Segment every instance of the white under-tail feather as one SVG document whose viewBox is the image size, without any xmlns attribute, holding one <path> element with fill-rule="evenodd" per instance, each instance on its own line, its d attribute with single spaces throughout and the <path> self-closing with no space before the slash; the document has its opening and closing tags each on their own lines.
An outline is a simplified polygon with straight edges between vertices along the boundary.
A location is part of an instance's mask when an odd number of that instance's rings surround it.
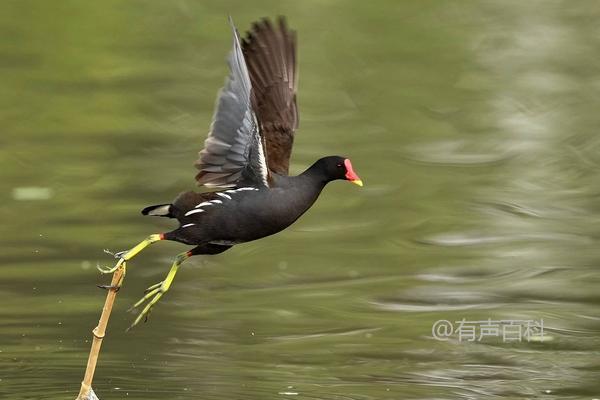
<svg viewBox="0 0 600 400">
<path fill-rule="evenodd" d="M 147 215 L 154 216 L 166 216 L 170 213 L 169 212 L 170 205 L 164 205 L 159 207 L 158 207 L 149 211 Z"/>
</svg>

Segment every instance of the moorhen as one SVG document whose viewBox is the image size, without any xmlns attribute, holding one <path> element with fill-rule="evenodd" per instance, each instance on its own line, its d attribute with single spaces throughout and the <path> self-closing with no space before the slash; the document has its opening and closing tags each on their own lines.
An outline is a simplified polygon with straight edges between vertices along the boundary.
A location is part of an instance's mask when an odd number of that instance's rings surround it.
<svg viewBox="0 0 600 400">
<path fill-rule="evenodd" d="M 254 23 L 251 30 L 242 41 L 230 18 L 233 34 L 233 47 L 228 60 L 230 74 L 219 95 L 209 135 L 195 165 L 199 172 L 196 176 L 197 185 L 219 189 L 211 192 L 198 193 L 191 191 L 182 193 L 171 203 L 150 206 L 141 211 L 143 215 L 158 216 L 178 219 L 179 227 L 173 231 L 151 235 L 130 250 L 115 254 L 119 260 L 116 267 L 102 270 L 107 273 L 113 272 L 149 245 L 161 240 L 169 240 L 195 246 L 192 250 L 178 254 L 165 280 L 147 288 L 144 296 L 131 309 L 148 302 L 133 323 L 131 328 L 148 316 L 151 309 L 170 288 L 178 268 L 183 261 L 194 255 L 222 253 L 235 245 L 272 235 L 288 227 L 310 208 L 328 182 L 342 178 L 362 187 L 362 182 L 354 171 L 348 157 L 330 156 L 319 159 L 299 176 L 287 176 L 295 129 L 298 128 L 296 38 L 295 32 L 288 29 L 284 18 L 280 17 L 276 24 L 267 19 Z"/>
</svg>

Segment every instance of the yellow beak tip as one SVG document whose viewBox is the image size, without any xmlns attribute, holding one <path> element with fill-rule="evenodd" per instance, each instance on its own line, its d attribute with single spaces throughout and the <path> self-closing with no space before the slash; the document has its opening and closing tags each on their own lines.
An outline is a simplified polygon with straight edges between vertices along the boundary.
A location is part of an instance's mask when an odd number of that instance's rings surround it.
<svg viewBox="0 0 600 400">
<path fill-rule="evenodd" d="M 352 180 L 351 182 L 361 187 L 363 186 L 363 184 L 362 180 L 358 179 L 359 180 Z"/>
</svg>

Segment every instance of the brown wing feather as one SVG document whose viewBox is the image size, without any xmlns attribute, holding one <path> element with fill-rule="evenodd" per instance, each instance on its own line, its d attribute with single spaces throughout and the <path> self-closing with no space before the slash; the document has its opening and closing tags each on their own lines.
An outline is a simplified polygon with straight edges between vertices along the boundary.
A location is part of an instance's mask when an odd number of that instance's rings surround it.
<svg viewBox="0 0 600 400">
<path fill-rule="evenodd" d="M 280 17 L 275 26 L 267 19 L 254 23 L 251 30 L 242 42 L 242 49 L 249 73 L 252 86 L 252 102 L 265 144 L 265 149 L 268 168 L 275 173 L 288 175 L 289 161 L 293 145 L 294 133 L 298 126 L 298 114 L 296 98 L 297 89 L 296 34 L 288 29 L 284 18 Z"/>
</svg>

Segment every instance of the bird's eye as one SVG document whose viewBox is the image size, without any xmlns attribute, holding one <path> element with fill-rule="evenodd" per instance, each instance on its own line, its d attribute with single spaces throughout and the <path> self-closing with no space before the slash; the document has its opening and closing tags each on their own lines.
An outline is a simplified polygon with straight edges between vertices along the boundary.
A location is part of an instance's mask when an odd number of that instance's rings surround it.
<svg viewBox="0 0 600 400">
<path fill-rule="evenodd" d="M 338 168 L 341 168 L 342 166 L 341 162 L 340 164 L 339 162 L 337 165 Z"/>
</svg>

